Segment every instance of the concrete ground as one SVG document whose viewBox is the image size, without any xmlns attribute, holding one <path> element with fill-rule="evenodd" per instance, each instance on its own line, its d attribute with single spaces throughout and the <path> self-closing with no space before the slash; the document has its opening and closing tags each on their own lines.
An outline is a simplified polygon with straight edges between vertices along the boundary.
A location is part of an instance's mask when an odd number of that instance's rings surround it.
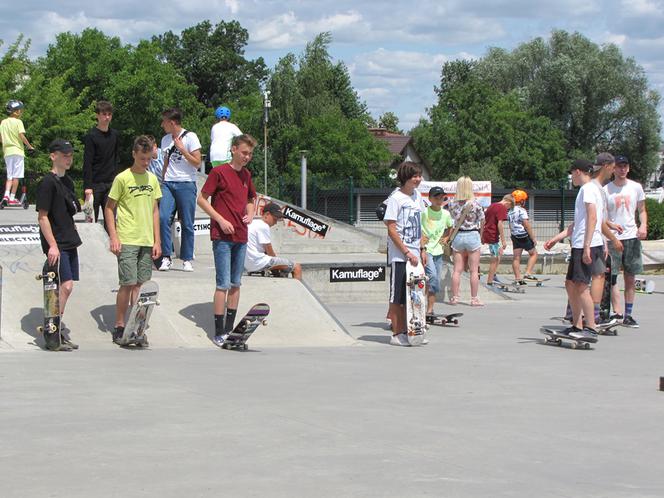
<svg viewBox="0 0 664 498">
<path fill-rule="evenodd" d="M 335 304 L 329 308 L 357 340 L 350 346 L 293 348 L 262 346 L 245 353 L 206 348 L 166 348 L 143 351 L 94 348 L 71 353 L 5 351 L 0 354 L 0 497 L 140 497 L 273 496 L 648 497 L 664 497 L 664 446 L 664 393 L 657 389 L 664 372 L 661 316 L 662 294 L 639 295 L 635 310 L 641 329 L 620 329 L 618 337 L 602 337 L 590 351 L 543 345 L 539 327 L 565 308 L 561 277 L 555 277 L 542 288 L 531 287 L 512 301 L 490 303 L 484 308 L 457 307 L 464 315 L 459 328 L 431 328 L 429 346 L 418 348 L 389 347 L 389 333 L 384 327 L 385 305 Z M 655 277 L 659 292 L 664 288 L 664 277 Z"/>
</svg>

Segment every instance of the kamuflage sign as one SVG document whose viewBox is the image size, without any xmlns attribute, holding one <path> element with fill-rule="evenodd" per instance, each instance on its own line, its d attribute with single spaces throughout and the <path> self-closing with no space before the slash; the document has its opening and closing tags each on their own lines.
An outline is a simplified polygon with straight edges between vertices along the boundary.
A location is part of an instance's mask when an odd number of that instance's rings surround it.
<svg viewBox="0 0 664 498">
<path fill-rule="evenodd" d="M 37 224 L 13 224 L 11 225 L 0 225 L 0 245 L 21 244 L 40 244 L 39 227 Z"/>
<path fill-rule="evenodd" d="M 290 206 L 285 206 L 283 210 L 284 218 L 292 221 L 297 224 L 309 229 L 310 231 L 324 238 L 329 228 L 329 225 L 310 216 Z"/>
<path fill-rule="evenodd" d="M 330 273 L 330 283 L 347 282 L 362 282 L 385 281 L 386 277 L 386 270 L 385 266 L 367 266 L 355 267 L 334 267 L 329 269 Z"/>
</svg>

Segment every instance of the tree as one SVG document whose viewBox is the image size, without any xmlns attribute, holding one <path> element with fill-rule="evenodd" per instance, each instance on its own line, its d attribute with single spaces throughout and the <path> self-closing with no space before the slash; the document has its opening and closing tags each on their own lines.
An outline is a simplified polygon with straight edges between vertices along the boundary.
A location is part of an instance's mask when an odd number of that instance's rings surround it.
<svg viewBox="0 0 664 498">
<path fill-rule="evenodd" d="M 196 25 L 183 30 L 179 36 L 170 31 L 151 39 L 161 48 L 161 53 L 165 60 L 174 66 L 187 82 L 195 86 L 197 99 L 209 108 L 235 100 L 250 93 L 257 91 L 267 76 L 267 70 L 262 57 L 252 61 L 244 58 L 244 49 L 248 40 L 248 32 L 236 21 L 221 21 L 213 27 L 208 19 Z"/>
<path fill-rule="evenodd" d="M 378 127 L 386 130 L 393 133 L 403 133 L 398 126 L 399 122 L 399 118 L 392 112 L 388 111 L 381 115 L 378 120 Z"/>
<path fill-rule="evenodd" d="M 660 96 L 649 89 L 643 69 L 631 58 L 625 58 L 618 47 L 612 44 L 599 46 L 578 33 L 568 33 L 564 31 L 553 31 L 548 41 L 538 38 L 520 45 L 511 52 L 493 47 L 477 64 L 476 71 L 481 80 L 504 94 L 515 93 L 534 114 L 548 117 L 563 133 L 567 153 L 571 156 L 580 152 L 588 156 L 596 152 L 609 150 L 621 154 L 629 152 L 635 176 L 643 181 L 658 164 L 659 135 L 661 126 L 656 111 Z"/>
</svg>

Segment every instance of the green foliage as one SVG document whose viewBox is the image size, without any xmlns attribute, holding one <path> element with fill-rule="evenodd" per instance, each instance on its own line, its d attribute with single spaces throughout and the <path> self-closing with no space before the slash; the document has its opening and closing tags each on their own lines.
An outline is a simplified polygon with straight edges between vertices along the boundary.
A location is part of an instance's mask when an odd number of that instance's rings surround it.
<svg viewBox="0 0 664 498">
<path fill-rule="evenodd" d="M 382 128 L 390 132 L 395 133 L 403 133 L 403 131 L 398 127 L 399 121 L 398 117 L 392 112 L 388 111 L 381 115 L 378 120 L 378 127 Z"/>
<path fill-rule="evenodd" d="M 660 240 L 664 239 L 664 203 L 658 203 L 656 200 L 647 198 L 646 201 L 646 206 L 648 217 L 648 240 Z"/>
</svg>

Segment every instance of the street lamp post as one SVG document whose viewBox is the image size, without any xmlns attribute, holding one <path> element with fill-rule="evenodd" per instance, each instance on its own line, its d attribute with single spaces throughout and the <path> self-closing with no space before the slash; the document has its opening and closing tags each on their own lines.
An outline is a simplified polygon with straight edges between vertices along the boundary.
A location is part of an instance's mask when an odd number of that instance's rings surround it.
<svg viewBox="0 0 664 498">
<path fill-rule="evenodd" d="M 306 154 L 310 151 L 306 150 L 300 150 L 301 158 L 301 206 L 303 209 L 307 209 L 307 161 Z"/>
<path fill-rule="evenodd" d="M 263 109 L 264 111 L 263 119 L 264 123 L 264 195 L 268 195 L 267 186 L 267 175 L 268 153 L 268 130 L 269 110 L 271 107 L 271 102 L 269 98 L 270 94 L 270 90 L 267 90 L 263 93 L 264 103 Z"/>
</svg>

